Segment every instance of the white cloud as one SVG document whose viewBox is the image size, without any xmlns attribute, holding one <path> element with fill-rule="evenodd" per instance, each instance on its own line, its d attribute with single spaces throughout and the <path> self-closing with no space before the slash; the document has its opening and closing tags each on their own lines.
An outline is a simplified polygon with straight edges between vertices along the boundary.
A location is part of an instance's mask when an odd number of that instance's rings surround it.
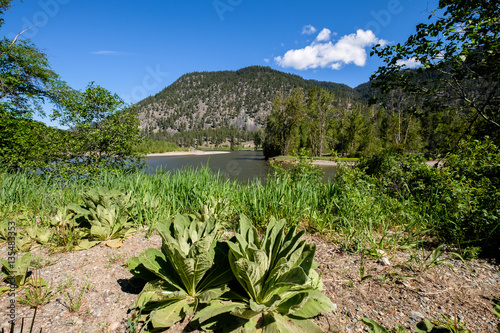
<svg viewBox="0 0 500 333">
<path fill-rule="evenodd" d="M 405 66 L 409 68 L 415 68 L 420 66 L 421 64 L 418 60 L 413 57 L 412 58 L 405 60 L 399 60 L 395 63 L 399 66 Z"/>
<path fill-rule="evenodd" d="M 378 44 L 384 45 L 388 42 L 377 38 L 371 30 L 365 31 L 360 29 L 355 33 L 341 37 L 335 44 L 329 40 L 331 33 L 328 29 L 323 29 L 315 41 L 305 48 L 287 51 L 283 56 L 273 58 L 282 68 L 291 67 L 298 70 L 302 70 L 320 68 L 330 68 L 336 70 L 340 69 L 344 65 L 352 63 L 358 66 L 364 66 L 366 63 L 367 55 L 366 48 Z M 324 39 L 328 36 L 328 40 Z"/>
<path fill-rule="evenodd" d="M 315 27 L 311 25 L 307 25 L 303 27 L 302 34 L 310 35 L 315 33 L 317 31 Z"/>
<path fill-rule="evenodd" d="M 329 29 L 325 28 L 317 35 L 316 41 L 321 42 L 325 42 L 330 40 L 331 32 Z"/>
<path fill-rule="evenodd" d="M 266 58 L 264 60 L 265 63 L 269 63 L 270 61 L 270 59 Z"/>
</svg>

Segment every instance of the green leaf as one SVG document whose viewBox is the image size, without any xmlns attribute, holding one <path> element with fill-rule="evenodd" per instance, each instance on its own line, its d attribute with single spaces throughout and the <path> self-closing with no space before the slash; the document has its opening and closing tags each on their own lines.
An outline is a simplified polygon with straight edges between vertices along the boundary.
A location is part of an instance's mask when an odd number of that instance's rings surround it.
<svg viewBox="0 0 500 333">
<path fill-rule="evenodd" d="M 306 318 L 310 318 L 315 317 L 322 313 L 325 313 L 333 311 L 335 307 L 328 297 L 316 290 L 311 290 L 313 291 L 308 291 L 307 300 L 305 304 L 296 311 L 292 312 L 293 316 L 297 317 Z"/>
<path fill-rule="evenodd" d="M 87 250 L 101 243 L 101 241 L 89 241 L 88 239 L 84 239 L 74 248 L 76 252 L 77 251 L 82 250 Z"/>
<path fill-rule="evenodd" d="M 361 318 L 360 320 L 366 325 L 369 327 L 369 332 L 372 333 L 390 333 L 389 331 L 378 323 L 373 320 L 366 318 Z"/>
<path fill-rule="evenodd" d="M 163 253 L 155 249 L 151 248 L 143 252 L 139 255 L 139 259 L 143 266 L 151 272 L 155 274 L 162 279 L 166 281 L 170 284 L 174 286 L 179 290 L 184 290 L 175 276 L 175 272 L 170 269 L 170 266 L 167 262 L 165 257 Z"/>
<path fill-rule="evenodd" d="M 240 306 L 234 308 L 231 312 L 231 314 L 237 317 L 245 319 L 250 319 L 262 313 L 261 311 L 255 311 L 251 309 L 244 305 L 240 304 Z"/>
<path fill-rule="evenodd" d="M 11 289 L 11 287 L 2 287 L 4 286 L 0 287 L 0 295 L 1 295 L 10 291 Z"/>
<path fill-rule="evenodd" d="M 229 290 L 229 288 L 227 285 L 223 285 L 215 288 L 209 289 L 199 293 L 197 297 L 200 303 L 207 303 L 213 300 L 217 299 Z"/>
<path fill-rule="evenodd" d="M 194 313 L 194 305 L 191 300 L 186 298 L 158 310 L 154 311 L 151 317 L 151 322 L 154 328 L 167 328 L 172 326 L 179 321 L 190 315 Z"/>
<path fill-rule="evenodd" d="M 226 302 L 218 300 L 213 300 L 215 301 L 210 302 L 206 307 L 196 313 L 192 320 L 192 321 L 201 325 L 205 323 L 211 319 L 216 317 L 224 313 L 230 313 L 235 309 L 243 305 L 240 303 L 235 303 L 230 301 Z"/>
<path fill-rule="evenodd" d="M 135 277 L 140 278 L 147 282 L 158 278 L 158 276 L 146 268 L 140 261 L 138 257 L 132 257 L 127 260 L 126 264 L 129 270 Z"/>
<path fill-rule="evenodd" d="M 418 333 L 429 333 L 433 332 L 437 333 L 441 332 L 443 333 L 448 331 L 447 329 L 443 330 L 445 331 L 443 332 L 442 328 L 441 330 L 429 320 L 427 319 L 422 320 L 424 321 L 419 322 L 415 328 L 415 332 Z"/>
<path fill-rule="evenodd" d="M 320 327 L 319 327 L 310 320 L 306 319 L 295 318 L 287 316 L 282 316 L 278 314 L 271 315 L 269 314 L 264 317 L 265 325 L 263 328 L 263 332 L 290 333 L 319 333 L 323 332 Z"/>
<path fill-rule="evenodd" d="M 17 286 L 22 286 L 24 285 L 26 280 L 26 276 L 28 272 L 31 261 L 31 253 L 27 253 L 22 256 L 20 260 L 19 261 L 17 257 L 16 259 L 16 276 L 15 280 Z"/>
</svg>

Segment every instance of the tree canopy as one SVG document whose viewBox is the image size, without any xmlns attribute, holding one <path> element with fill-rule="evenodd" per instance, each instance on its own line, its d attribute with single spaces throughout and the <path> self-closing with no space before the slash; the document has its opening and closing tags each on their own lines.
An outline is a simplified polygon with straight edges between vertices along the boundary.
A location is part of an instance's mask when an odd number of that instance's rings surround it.
<svg viewBox="0 0 500 333">
<path fill-rule="evenodd" d="M 440 0 L 438 8 L 429 14 L 430 23 L 419 24 L 414 35 L 410 36 L 404 44 L 391 45 L 383 47 L 376 46 L 371 54 L 376 54 L 384 59 L 386 65 L 378 69 L 373 77 L 385 93 L 396 87 L 401 87 L 408 93 L 433 95 L 432 101 L 443 108 L 458 108 L 466 116 L 468 125 L 460 135 L 471 134 L 481 137 L 488 133 L 496 141 L 500 140 L 500 116 L 499 112 L 500 92 L 500 6 L 497 1 L 481 0 Z M 419 68 L 409 69 L 411 63 Z M 425 81 L 425 73 L 430 73 Z"/>
<path fill-rule="evenodd" d="M 84 92 L 77 91 L 68 86 L 51 68 L 46 55 L 31 42 L 21 38 L 21 33 L 13 39 L 3 38 L 0 42 L 0 161 L 1 165 L 10 169 L 26 169 L 52 172 L 58 176 L 68 176 L 73 179 L 83 176 L 89 176 L 106 170 L 113 171 L 134 168 L 141 159 L 141 155 L 134 150 L 135 145 L 141 140 L 136 114 L 132 109 L 127 107 L 119 96 L 91 83 Z M 69 129 L 65 130 L 55 129 L 33 119 L 34 115 L 45 116 L 46 102 L 55 106 L 51 118 Z M 10 6 L 12 0 L 0 0 L 0 27 L 3 23 L 1 16 Z"/>
</svg>

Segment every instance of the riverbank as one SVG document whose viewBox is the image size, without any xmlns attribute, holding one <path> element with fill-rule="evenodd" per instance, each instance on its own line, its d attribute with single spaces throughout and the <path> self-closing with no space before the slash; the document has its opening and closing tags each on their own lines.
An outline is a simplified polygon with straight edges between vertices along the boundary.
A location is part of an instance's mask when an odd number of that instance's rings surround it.
<svg viewBox="0 0 500 333">
<path fill-rule="evenodd" d="M 155 153 L 147 154 L 146 157 L 152 157 L 171 156 L 194 156 L 207 155 L 226 154 L 231 152 L 229 151 L 208 151 L 196 150 L 192 150 L 190 151 L 176 151 L 161 153 Z"/>
<path fill-rule="evenodd" d="M 342 158 L 335 161 L 330 159 L 314 157 L 312 160 L 311 164 L 319 166 L 329 166 L 336 167 L 342 165 L 353 165 L 359 160 L 356 158 Z M 298 164 L 300 159 L 295 156 L 276 156 L 278 157 L 271 158 L 270 161 L 283 164 Z"/>
<path fill-rule="evenodd" d="M 329 166 L 336 167 L 342 165 L 355 165 L 359 159 L 357 158 L 346 158 L 335 161 L 322 158 L 313 158 L 311 164 L 319 166 Z M 272 161 L 283 164 L 299 164 L 299 158 L 291 156 L 279 156 L 274 158 L 270 159 Z M 427 166 L 436 167 L 434 166 L 443 167 L 443 160 L 430 160 L 425 162 Z"/>
</svg>

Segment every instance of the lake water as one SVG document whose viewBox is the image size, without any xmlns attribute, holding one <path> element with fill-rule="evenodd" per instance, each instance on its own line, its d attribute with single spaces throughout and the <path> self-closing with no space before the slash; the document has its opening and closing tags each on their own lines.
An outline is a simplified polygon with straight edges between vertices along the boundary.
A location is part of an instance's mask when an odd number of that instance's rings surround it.
<svg viewBox="0 0 500 333">
<path fill-rule="evenodd" d="M 264 182 L 272 168 L 269 162 L 265 161 L 262 151 L 230 151 L 232 152 L 222 154 L 206 155 L 162 156 L 149 157 L 145 160 L 148 167 L 144 172 L 153 173 L 160 168 L 166 171 L 175 171 L 190 167 L 197 168 L 208 165 L 211 170 L 219 173 L 226 178 L 246 183 L 256 178 Z M 335 173 L 335 167 L 331 167 L 320 166 L 325 174 L 324 179 L 330 179 Z"/>
</svg>

